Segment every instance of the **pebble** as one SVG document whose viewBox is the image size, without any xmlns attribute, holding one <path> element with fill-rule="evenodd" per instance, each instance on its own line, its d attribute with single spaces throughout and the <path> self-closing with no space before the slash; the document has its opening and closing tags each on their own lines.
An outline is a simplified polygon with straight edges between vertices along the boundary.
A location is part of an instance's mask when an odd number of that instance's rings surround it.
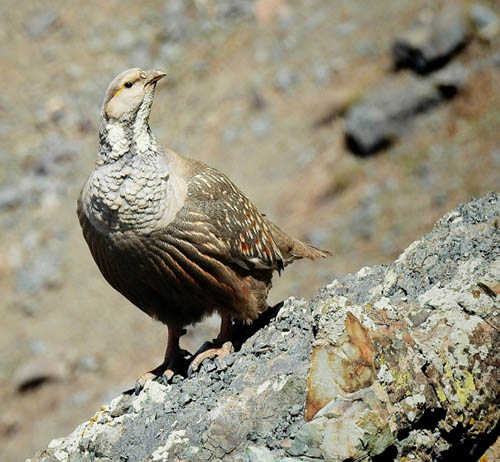
<svg viewBox="0 0 500 462">
<path fill-rule="evenodd" d="M 23 189 L 17 185 L 7 185 L 0 188 L 0 210 L 6 210 L 15 208 L 21 205 L 25 199 L 25 195 Z"/>
<path fill-rule="evenodd" d="M 279 70 L 275 78 L 275 85 L 277 89 L 281 91 L 290 93 L 299 82 L 300 78 L 299 74 L 285 67 L 279 68 Z"/>
<path fill-rule="evenodd" d="M 129 29 L 120 29 L 120 31 L 113 41 L 112 46 L 113 50 L 117 53 L 127 53 L 137 46 L 138 42 L 138 35 L 136 32 Z"/>
<path fill-rule="evenodd" d="M 257 117 L 250 121 L 250 127 L 253 132 L 256 136 L 262 137 L 267 135 L 270 133 L 272 126 L 272 121 L 271 117 L 267 114 L 262 115 Z"/>
<path fill-rule="evenodd" d="M 60 16 L 58 11 L 50 8 L 42 12 L 37 13 L 29 17 L 24 23 L 25 29 L 29 37 L 33 39 L 41 39 L 47 35 L 57 27 L 60 23 Z"/>
<path fill-rule="evenodd" d="M 183 49 L 181 45 L 177 43 L 165 42 L 160 45 L 158 53 L 161 60 L 165 61 L 168 63 L 173 63 L 179 61 L 183 54 Z"/>
<path fill-rule="evenodd" d="M 97 371 L 100 367 L 100 361 L 93 355 L 88 354 L 79 358 L 76 365 L 79 370 L 83 372 L 93 372 Z"/>
<path fill-rule="evenodd" d="M 36 173 L 46 175 L 52 173 L 61 173 L 69 168 L 70 164 L 76 157 L 80 151 L 80 143 L 74 140 L 70 140 L 64 136 L 57 132 L 49 132 L 44 138 L 39 149 L 39 153 L 37 157 L 38 161 L 35 170 Z"/>
<path fill-rule="evenodd" d="M 319 84 L 324 84 L 328 83 L 331 79 L 333 72 L 332 67 L 327 64 L 323 63 L 318 63 L 313 66 L 312 71 L 315 81 Z"/>
<path fill-rule="evenodd" d="M 465 67 L 459 63 L 453 63 L 437 72 L 432 75 L 432 80 L 434 84 L 445 98 L 449 98 L 461 91 L 466 87 L 469 77 L 469 73 Z"/>
<path fill-rule="evenodd" d="M 47 249 L 36 255 L 31 257 L 21 268 L 16 271 L 16 289 L 18 293 L 29 295 L 34 294 L 44 289 L 57 287 L 62 284 L 61 261 L 59 252 L 51 249 Z"/>
<path fill-rule="evenodd" d="M 233 142 L 237 141 L 240 136 L 240 134 L 239 130 L 233 127 L 225 127 L 223 131 L 223 139 L 224 143 L 228 144 L 232 144 Z"/>
<path fill-rule="evenodd" d="M 499 19 L 496 13 L 486 6 L 479 4 L 473 4 L 470 8 L 470 16 L 474 24 L 479 37 L 486 40 L 491 40 L 499 33 L 500 27 Z"/>
</svg>

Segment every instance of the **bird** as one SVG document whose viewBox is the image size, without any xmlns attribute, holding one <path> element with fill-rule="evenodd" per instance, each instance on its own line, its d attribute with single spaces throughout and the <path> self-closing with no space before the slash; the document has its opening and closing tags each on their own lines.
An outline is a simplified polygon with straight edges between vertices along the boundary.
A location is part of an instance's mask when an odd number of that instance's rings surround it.
<svg viewBox="0 0 500 462">
<path fill-rule="evenodd" d="M 113 79 L 106 90 L 100 116 L 99 141 L 95 166 L 82 188 L 77 201 L 77 213 L 85 241 L 104 279 L 134 305 L 151 317 L 166 325 L 168 337 L 163 363 L 138 378 L 135 392 L 140 391 L 147 380 L 182 373 L 184 364 L 189 363 L 189 372 L 196 370 L 202 361 L 209 357 L 221 357 L 231 351 L 235 322 L 252 323 L 268 308 L 267 299 L 274 272 L 280 272 L 295 260 L 303 258 L 314 260 L 332 255 L 330 251 L 320 249 L 291 237 L 261 213 L 237 186 L 222 172 L 204 163 L 181 155 L 160 145 L 150 128 L 149 119 L 157 83 L 167 75 L 164 71 L 133 68 L 122 72 Z M 222 318 L 220 332 L 207 348 L 195 355 L 181 349 L 179 341 L 187 326 L 195 324 L 215 312 Z"/>
</svg>

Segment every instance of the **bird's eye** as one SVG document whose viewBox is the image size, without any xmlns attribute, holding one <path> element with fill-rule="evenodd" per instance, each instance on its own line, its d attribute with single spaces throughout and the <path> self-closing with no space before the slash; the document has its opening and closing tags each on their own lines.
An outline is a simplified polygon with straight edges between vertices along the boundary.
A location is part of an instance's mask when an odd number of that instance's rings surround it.
<svg viewBox="0 0 500 462">
<path fill-rule="evenodd" d="M 127 88 L 131 88 L 133 85 L 133 83 L 131 82 L 127 82 L 123 85 Z"/>
</svg>

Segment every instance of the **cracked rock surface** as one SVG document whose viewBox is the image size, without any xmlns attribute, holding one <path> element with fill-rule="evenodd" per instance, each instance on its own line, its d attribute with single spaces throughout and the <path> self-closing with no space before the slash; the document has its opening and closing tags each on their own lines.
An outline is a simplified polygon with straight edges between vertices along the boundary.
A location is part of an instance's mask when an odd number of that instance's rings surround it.
<svg viewBox="0 0 500 462">
<path fill-rule="evenodd" d="M 391 265 L 367 267 L 341 281 L 334 280 L 312 300 L 288 299 L 274 319 L 250 338 L 239 350 L 218 363 L 208 362 L 190 379 L 177 378 L 169 385 L 149 381 L 139 396 L 121 394 L 67 437 L 51 441 L 47 449 L 35 455 L 30 462 L 83 461 L 199 461 L 270 462 L 342 461 L 365 457 L 391 461 L 405 457 L 415 461 L 450 460 L 467 455 L 467 460 L 477 460 L 498 436 L 500 416 L 500 334 L 500 194 L 492 194 L 457 207 L 439 220 L 433 231 L 412 244 Z"/>
</svg>

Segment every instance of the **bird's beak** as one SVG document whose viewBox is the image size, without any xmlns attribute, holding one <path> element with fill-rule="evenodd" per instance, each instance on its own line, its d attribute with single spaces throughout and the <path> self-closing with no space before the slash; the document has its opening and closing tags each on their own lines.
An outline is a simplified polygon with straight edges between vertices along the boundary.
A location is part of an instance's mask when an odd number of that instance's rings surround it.
<svg viewBox="0 0 500 462">
<path fill-rule="evenodd" d="M 165 72 L 157 70 L 151 70 L 147 72 L 147 77 L 146 86 L 154 84 L 167 75 Z"/>
</svg>

